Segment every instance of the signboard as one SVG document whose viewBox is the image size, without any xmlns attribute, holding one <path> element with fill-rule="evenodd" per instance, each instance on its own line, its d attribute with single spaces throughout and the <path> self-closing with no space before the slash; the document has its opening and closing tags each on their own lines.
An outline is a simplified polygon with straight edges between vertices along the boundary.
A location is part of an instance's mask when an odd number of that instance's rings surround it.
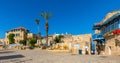
<svg viewBox="0 0 120 63">
<path fill-rule="evenodd" d="M 74 44 L 74 49 L 79 49 L 80 48 L 80 44 Z"/>
<path fill-rule="evenodd" d="M 17 46 L 17 44 L 9 44 L 9 46 Z"/>
</svg>

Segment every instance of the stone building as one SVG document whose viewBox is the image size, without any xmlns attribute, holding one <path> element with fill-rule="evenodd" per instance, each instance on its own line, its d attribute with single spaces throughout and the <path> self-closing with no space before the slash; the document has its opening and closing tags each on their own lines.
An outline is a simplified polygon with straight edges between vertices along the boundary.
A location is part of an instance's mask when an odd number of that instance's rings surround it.
<svg viewBox="0 0 120 63">
<path fill-rule="evenodd" d="M 91 36 L 93 35 L 89 34 L 84 34 L 76 35 L 66 34 L 61 34 L 62 35 L 65 37 L 63 38 L 62 39 L 63 43 L 60 45 L 64 46 L 64 45 L 68 47 L 69 52 L 73 53 L 74 54 L 79 54 L 79 50 L 81 50 L 81 54 L 90 54 L 91 48 Z M 53 36 L 53 40 L 54 38 L 54 37 L 60 35 L 60 34 L 56 34 L 54 35 Z"/>
<path fill-rule="evenodd" d="M 50 44 L 53 43 L 53 36 L 48 36 L 48 46 L 52 45 Z M 45 37 L 43 37 L 41 38 L 42 44 L 47 44 L 46 41 L 47 38 Z"/>
<path fill-rule="evenodd" d="M 37 35 L 32 33 L 28 33 L 27 36 L 27 38 L 37 38 Z"/>
<path fill-rule="evenodd" d="M 104 54 L 109 55 L 120 55 L 120 10 L 115 10 L 117 11 L 113 11 L 107 14 L 103 20 L 95 25 L 95 29 L 97 27 L 99 27 L 100 34 L 104 36 L 105 38 L 105 45 Z"/>
<path fill-rule="evenodd" d="M 15 28 L 7 31 L 6 34 L 5 38 L 8 45 L 9 43 L 9 42 L 8 38 L 7 38 L 10 33 L 11 35 L 11 33 L 15 35 L 14 40 L 15 38 L 15 43 L 18 44 L 19 44 L 20 39 L 21 40 L 25 40 L 27 37 L 26 33 L 29 33 L 29 30 L 23 27 L 17 27 L 19 28 Z"/>
<path fill-rule="evenodd" d="M 91 36 L 93 35 L 89 34 L 82 34 L 80 35 L 75 35 L 71 36 L 73 37 L 72 41 L 71 45 L 72 43 L 71 47 L 72 45 L 72 52 L 76 54 L 76 53 L 83 54 L 92 54 L 90 53 L 91 49 Z M 80 51 L 81 49 L 81 53 Z"/>
<path fill-rule="evenodd" d="M 8 40 L 7 36 L 12 33 L 13 34 L 15 35 L 14 40 L 15 40 L 15 44 L 19 44 L 19 41 L 22 40 L 27 40 L 27 38 L 34 38 L 38 37 L 34 34 L 32 32 L 31 34 L 29 30 L 23 27 L 17 27 L 19 28 L 15 28 L 7 31 L 6 32 L 5 38 L 1 39 L 1 41 L 8 45 L 9 44 L 9 40 Z"/>
</svg>

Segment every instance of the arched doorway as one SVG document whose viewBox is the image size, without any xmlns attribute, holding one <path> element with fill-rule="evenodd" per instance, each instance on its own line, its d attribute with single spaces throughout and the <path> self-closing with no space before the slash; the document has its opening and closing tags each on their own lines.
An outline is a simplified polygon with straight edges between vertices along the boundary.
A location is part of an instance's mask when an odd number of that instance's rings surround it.
<svg viewBox="0 0 120 63">
<path fill-rule="evenodd" d="M 94 54 L 99 54 L 97 55 L 101 54 L 101 51 L 102 53 L 105 49 L 105 41 L 104 36 L 103 36 L 100 34 L 94 34 L 92 38 L 93 38 L 92 41 L 92 46 Z"/>
</svg>

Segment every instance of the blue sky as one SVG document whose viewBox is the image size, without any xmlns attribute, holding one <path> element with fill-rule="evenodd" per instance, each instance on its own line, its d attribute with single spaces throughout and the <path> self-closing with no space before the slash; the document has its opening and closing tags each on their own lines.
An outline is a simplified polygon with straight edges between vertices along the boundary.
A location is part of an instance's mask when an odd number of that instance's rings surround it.
<svg viewBox="0 0 120 63">
<path fill-rule="evenodd" d="M 49 33 L 50 35 L 56 33 L 67 33 L 65 32 L 72 34 L 80 34 L 93 33 L 92 27 L 94 23 L 101 21 L 105 16 L 107 13 L 112 11 L 120 9 L 120 0 L 0 0 L 0 38 L 3 38 L 5 36 L 5 32 L 8 30 L 21 26 L 22 26 L 29 29 L 32 33 L 37 33 L 37 26 L 35 22 L 36 17 L 37 18 L 40 18 L 40 30 L 43 37 L 45 34 L 45 20 L 40 16 L 39 16 L 42 11 L 48 11 L 52 13 L 52 17 L 49 20 Z"/>
</svg>

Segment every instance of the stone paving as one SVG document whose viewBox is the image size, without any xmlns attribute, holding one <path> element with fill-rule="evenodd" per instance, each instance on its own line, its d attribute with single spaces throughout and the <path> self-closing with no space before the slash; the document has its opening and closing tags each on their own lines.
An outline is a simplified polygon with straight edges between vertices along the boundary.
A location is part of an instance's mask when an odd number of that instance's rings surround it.
<svg viewBox="0 0 120 63">
<path fill-rule="evenodd" d="M 91 55 L 74 55 L 74 54 L 59 52 L 61 53 L 55 52 L 51 52 L 43 50 L 35 49 L 37 50 L 10 50 L 0 51 L 0 63 L 120 63 L 120 56 L 107 56 Z"/>
</svg>

